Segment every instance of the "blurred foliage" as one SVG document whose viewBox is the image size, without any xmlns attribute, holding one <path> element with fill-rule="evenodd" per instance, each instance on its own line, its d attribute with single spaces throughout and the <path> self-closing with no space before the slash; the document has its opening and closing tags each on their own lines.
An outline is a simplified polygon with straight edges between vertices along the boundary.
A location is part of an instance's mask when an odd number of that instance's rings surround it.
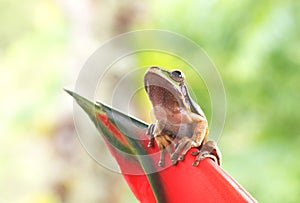
<svg viewBox="0 0 300 203">
<path fill-rule="evenodd" d="M 25 3 L 16 1 L 0 0 L 0 68 L 2 72 L 0 80 L 1 103 L 0 126 L 0 192 L 1 202 L 132 202 L 134 198 L 120 176 L 97 166 L 87 155 L 76 138 L 71 115 L 71 99 L 62 91 L 63 87 L 72 86 L 80 69 L 89 55 L 95 50 L 100 43 L 120 33 L 137 29 L 164 29 L 179 33 L 193 40 L 203 47 L 218 69 L 223 79 L 227 97 L 227 118 L 223 134 L 219 143 L 224 157 L 223 167 L 249 191 L 259 202 L 300 202 L 300 163 L 297 158 L 300 153 L 300 112 L 299 108 L 300 90 L 300 2 L 295 0 L 237 1 L 170 1 L 137 1 L 131 0 L 121 1 L 111 0 L 85 1 L 79 0 L 76 4 L 69 0 L 45 1 L 30 0 Z M 152 58 L 142 54 L 138 55 L 138 64 L 142 66 L 155 63 L 170 68 L 182 68 L 186 73 L 190 87 L 204 110 L 210 115 L 209 95 L 202 82 L 192 77 L 189 67 L 181 61 L 158 53 Z M 145 99 L 142 93 L 137 98 L 140 103 L 136 106 L 143 110 Z M 103 94 L 109 95 L 109 90 L 104 90 Z"/>
</svg>

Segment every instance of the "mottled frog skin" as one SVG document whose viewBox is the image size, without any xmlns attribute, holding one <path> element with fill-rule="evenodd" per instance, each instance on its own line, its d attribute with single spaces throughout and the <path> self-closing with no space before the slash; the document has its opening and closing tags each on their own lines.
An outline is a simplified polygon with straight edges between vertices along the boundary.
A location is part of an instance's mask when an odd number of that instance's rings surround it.
<svg viewBox="0 0 300 203">
<path fill-rule="evenodd" d="M 208 157 L 212 159 L 220 165 L 221 163 L 221 154 L 215 142 L 213 141 L 207 141 L 208 135 L 208 125 L 207 120 L 200 106 L 194 102 L 189 93 L 185 81 L 184 74 L 179 70 L 168 71 L 158 67 L 150 67 L 145 74 L 144 81 L 145 89 L 152 104 L 155 117 L 157 121 L 149 126 L 146 134 L 150 135 L 150 140 L 148 146 L 152 147 L 155 140 L 160 150 L 160 159 L 158 165 L 163 167 L 164 165 L 165 150 L 170 153 L 172 164 L 176 165 L 178 161 L 183 161 L 186 154 L 191 148 L 197 148 L 198 150 L 191 154 L 196 156 L 196 158 L 192 165 L 197 166 L 199 162 L 202 158 Z"/>
</svg>

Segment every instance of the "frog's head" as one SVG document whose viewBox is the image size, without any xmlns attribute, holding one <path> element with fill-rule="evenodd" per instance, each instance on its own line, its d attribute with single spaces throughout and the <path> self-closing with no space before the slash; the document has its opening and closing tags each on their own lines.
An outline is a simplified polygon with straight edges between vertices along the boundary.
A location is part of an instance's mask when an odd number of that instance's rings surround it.
<svg viewBox="0 0 300 203">
<path fill-rule="evenodd" d="M 180 92 L 179 84 L 184 82 L 184 74 L 179 70 L 173 70 L 171 71 L 165 70 L 159 67 L 154 66 L 149 68 L 145 74 L 144 79 L 145 90 L 149 96 L 151 102 L 153 107 L 160 106 L 164 108 L 168 109 L 172 111 L 176 111 L 181 107 L 185 106 L 183 96 L 181 90 Z"/>
</svg>

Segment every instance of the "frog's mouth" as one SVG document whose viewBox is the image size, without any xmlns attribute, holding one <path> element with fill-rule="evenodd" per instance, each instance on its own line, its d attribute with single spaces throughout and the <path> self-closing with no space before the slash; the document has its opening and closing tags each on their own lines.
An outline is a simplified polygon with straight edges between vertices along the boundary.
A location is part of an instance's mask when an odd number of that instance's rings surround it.
<svg viewBox="0 0 300 203">
<path fill-rule="evenodd" d="M 162 105 L 166 108 L 174 108 L 175 106 L 179 107 L 183 105 L 183 96 L 178 86 L 172 82 L 168 75 L 164 74 L 165 71 L 159 68 L 157 68 L 151 67 L 146 73 L 144 79 L 145 90 L 146 90 L 153 105 L 153 106 Z"/>
</svg>

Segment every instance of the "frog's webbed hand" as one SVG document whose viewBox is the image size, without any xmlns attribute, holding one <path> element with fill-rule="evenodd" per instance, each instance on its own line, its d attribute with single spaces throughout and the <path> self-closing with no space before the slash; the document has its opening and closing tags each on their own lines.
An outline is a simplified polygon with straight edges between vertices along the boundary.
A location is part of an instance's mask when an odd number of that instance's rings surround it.
<svg viewBox="0 0 300 203">
<path fill-rule="evenodd" d="M 160 126 L 157 121 L 156 123 L 150 124 L 147 130 L 146 134 L 151 136 L 148 144 L 148 147 L 152 147 L 154 143 L 154 139 L 155 140 L 157 144 L 160 151 L 160 159 L 158 165 L 162 167 L 163 166 L 164 166 L 165 155 L 165 151 L 167 151 L 170 155 L 170 157 L 172 153 L 172 149 L 171 147 L 174 142 L 173 139 L 175 139 L 171 136 L 167 134 L 164 134 L 162 130 L 161 131 Z"/>
<path fill-rule="evenodd" d="M 212 141 L 208 141 L 197 151 L 192 153 L 192 155 L 197 156 L 194 162 L 193 161 L 193 166 L 197 166 L 198 165 L 200 160 L 204 158 L 210 158 L 215 161 L 218 165 L 221 165 L 221 159 L 222 159 L 220 150 L 219 149 L 216 142 Z"/>
<path fill-rule="evenodd" d="M 184 159 L 184 157 L 188 150 L 193 147 L 197 147 L 200 145 L 195 142 L 195 141 L 188 137 L 183 137 L 178 143 L 175 151 L 172 155 L 171 157 L 172 163 L 173 165 L 177 164 L 178 160 L 183 161 Z"/>
</svg>

